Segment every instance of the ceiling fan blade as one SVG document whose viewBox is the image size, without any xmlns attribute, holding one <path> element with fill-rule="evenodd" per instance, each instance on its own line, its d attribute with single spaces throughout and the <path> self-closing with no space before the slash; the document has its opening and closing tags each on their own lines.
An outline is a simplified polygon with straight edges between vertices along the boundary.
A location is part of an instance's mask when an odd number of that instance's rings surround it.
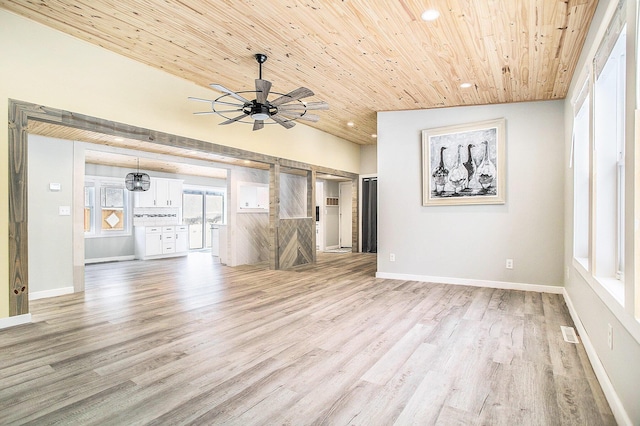
<svg viewBox="0 0 640 426">
<path fill-rule="evenodd" d="M 254 122 L 253 131 L 259 130 L 263 128 L 264 126 L 264 121 L 262 120 L 255 120 Z"/>
<path fill-rule="evenodd" d="M 293 121 L 285 120 L 284 120 L 276 115 L 272 115 L 271 118 L 272 119 L 277 123 L 288 129 L 289 129 L 295 126 L 295 124 Z"/>
<path fill-rule="evenodd" d="M 278 109 L 289 110 L 329 110 L 329 104 L 325 102 L 321 101 L 319 102 L 312 102 L 304 104 L 302 103 L 294 103 L 282 105 L 278 107 Z"/>
<path fill-rule="evenodd" d="M 227 120 L 221 123 L 220 124 L 220 125 L 224 125 L 239 121 L 240 120 L 249 115 L 245 113 L 242 114 L 238 116 Z"/>
<path fill-rule="evenodd" d="M 235 103 L 223 101 L 217 101 L 217 100 L 212 102 L 217 105 L 222 105 L 233 106 L 238 108 L 242 108 L 245 104 Z"/>
<path fill-rule="evenodd" d="M 287 117 L 292 117 L 299 120 L 304 120 L 314 122 L 318 122 L 320 118 L 321 117 L 315 114 L 302 114 L 304 115 L 290 113 L 288 112 L 282 112 L 278 114 Z"/>
<path fill-rule="evenodd" d="M 216 110 L 212 112 L 219 113 L 226 113 L 239 112 L 244 111 L 243 108 L 235 108 L 235 109 L 217 110 Z"/>
<path fill-rule="evenodd" d="M 214 89 L 227 94 L 239 100 L 245 104 L 251 102 L 237 93 L 230 90 L 221 85 L 217 84 L 210 84 L 210 86 Z"/>
<path fill-rule="evenodd" d="M 194 112 L 194 115 L 198 115 L 215 114 L 227 113 L 234 112 L 239 112 L 244 110 L 241 108 L 235 108 L 237 109 L 225 110 L 216 110 L 201 112 Z"/>
<path fill-rule="evenodd" d="M 270 102 L 274 106 L 278 106 L 283 104 L 301 99 L 307 97 L 315 95 L 310 89 L 303 87 L 294 90 L 285 95 L 282 96 Z"/>
<path fill-rule="evenodd" d="M 188 97 L 188 100 L 192 100 L 201 102 L 212 103 L 215 101 L 207 99 L 206 99 L 194 97 Z"/>
<path fill-rule="evenodd" d="M 269 81 L 261 79 L 255 79 L 256 95 L 256 101 L 261 104 L 266 104 L 267 99 L 272 83 Z"/>
</svg>

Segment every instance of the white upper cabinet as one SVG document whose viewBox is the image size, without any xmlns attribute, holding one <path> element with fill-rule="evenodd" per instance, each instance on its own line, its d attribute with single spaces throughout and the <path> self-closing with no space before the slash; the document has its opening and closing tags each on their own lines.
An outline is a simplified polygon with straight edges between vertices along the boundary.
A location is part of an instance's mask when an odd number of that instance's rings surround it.
<svg viewBox="0 0 640 426">
<path fill-rule="evenodd" d="M 135 193 L 135 207 L 173 207 L 180 208 L 182 205 L 182 190 L 183 182 L 182 180 L 159 178 L 151 178 L 151 182 L 150 189 L 147 191 Z"/>
<path fill-rule="evenodd" d="M 156 179 L 156 193 L 155 197 L 156 201 L 156 206 L 161 207 L 181 207 L 182 203 L 182 181 L 171 179 Z"/>
</svg>

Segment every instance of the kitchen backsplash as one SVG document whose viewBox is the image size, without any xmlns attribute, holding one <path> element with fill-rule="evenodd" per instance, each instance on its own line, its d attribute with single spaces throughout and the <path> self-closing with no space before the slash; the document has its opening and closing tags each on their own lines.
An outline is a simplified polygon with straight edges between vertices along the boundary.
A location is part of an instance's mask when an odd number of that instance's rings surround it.
<svg viewBox="0 0 640 426">
<path fill-rule="evenodd" d="M 139 207 L 135 207 L 133 213 L 133 226 L 166 226 L 179 224 L 179 208 L 167 208 L 151 207 L 147 208 Z"/>
</svg>

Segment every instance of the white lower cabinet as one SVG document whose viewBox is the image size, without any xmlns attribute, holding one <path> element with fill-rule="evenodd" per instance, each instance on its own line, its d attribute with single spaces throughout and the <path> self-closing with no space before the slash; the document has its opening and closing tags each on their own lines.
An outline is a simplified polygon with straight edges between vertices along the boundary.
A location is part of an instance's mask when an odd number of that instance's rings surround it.
<svg viewBox="0 0 640 426">
<path fill-rule="evenodd" d="M 175 227 L 175 252 L 187 252 L 189 249 L 189 241 L 188 226 L 184 225 L 180 225 Z"/>
<path fill-rule="evenodd" d="M 136 259 L 147 259 L 178 256 L 182 256 L 188 254 L 188 234 L 186 226 L 178 225 L 176 226 L 139 227 L 135 227 L 135 255 Z"/>
<path fill-rule="evenodd" d="M 162 229 L 159 227 L 147 227 L 144 236 L 144 250 L 143 252 L 144 256 L 148 256 L 161 255 L 163 252 Z"/>
</svg>

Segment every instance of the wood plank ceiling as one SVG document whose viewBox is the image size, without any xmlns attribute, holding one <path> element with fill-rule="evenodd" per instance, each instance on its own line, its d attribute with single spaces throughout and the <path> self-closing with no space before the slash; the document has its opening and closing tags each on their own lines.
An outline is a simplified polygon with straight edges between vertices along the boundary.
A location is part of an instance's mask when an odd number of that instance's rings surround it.
<svg viewBox="0 0 640 426">
<path fill-rule="evenodd" d="M 242 0 L 235 1 L 88 0 L 0 0 L 1 7 L 136 60 L 207 87 L 214 82 L 236 91 L 252 90 L 258 69 L 253 57 L 254 53 L 266 53 L 270 58 L 264 66 L 263 77 L 273 83 L 273 90 L 284 93 L 303 85 L 317 94 L 308 101 L 325 100 L 331 105 L 330 111 L 319 111 L 320 121 L 309 125 L 358 144 L 375 144 L 376 112 L 556 99 L 565 98 L 597 1 L 593 0 L 334 0 L 276 1 Z M 435 8 L 442 14 L 433 23 L 421 20 L 422 11 Z M 463 89 L 461 83 L 470 83 L 471 87 Z"/>
</svg>

